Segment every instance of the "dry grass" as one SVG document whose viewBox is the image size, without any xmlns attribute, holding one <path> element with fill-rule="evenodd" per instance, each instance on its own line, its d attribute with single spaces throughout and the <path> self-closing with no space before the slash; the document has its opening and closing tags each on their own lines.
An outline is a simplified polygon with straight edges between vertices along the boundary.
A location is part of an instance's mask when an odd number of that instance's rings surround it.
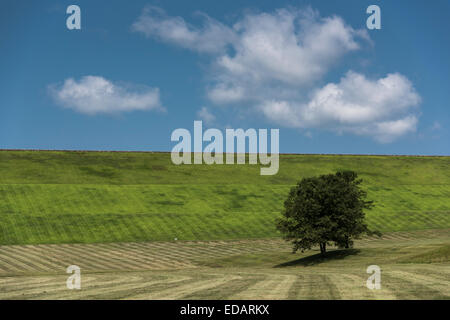
<svg viewBox="0 0 450 320">
<path fill-rule="evenodd" d="M 326 258 L 321 258 L 316 251 L 293 255 L 288 244 L 278 240 L 250 240 L 234 241 L 88 244 L 0 246 L 0 299 L 399 299 L 450 299 L 450 264 L 448 260 L 436 263 L 425 260 L 418 262 L 417 257 L 435 256 L 449 245 L 450 235 L 447 229 L 416 232 L 402 232 L 387 234 L 383 239 L 367 238 L 358 242 L 355 250 L 340 251 L 332 250 Z M 368 290 L 365 285 L 367 279 L 366 268 L 373 263 L 382 268 L 382 290 Z M 73 264 L 80 266 L 82 273 L 82 290 L 67 290 L 65 283 L 67 278 L 66 267 Z"/>
</svg>

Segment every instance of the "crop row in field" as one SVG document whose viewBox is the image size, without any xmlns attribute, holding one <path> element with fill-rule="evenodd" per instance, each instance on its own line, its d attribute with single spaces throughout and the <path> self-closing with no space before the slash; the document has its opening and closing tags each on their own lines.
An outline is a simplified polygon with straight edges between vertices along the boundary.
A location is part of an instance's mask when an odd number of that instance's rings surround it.
<svg viewBox="0 0 450 320">
<path fill-rule="evenodd" d="M 278 240 L 261 240 L 194 242 L 163 242 L 129 243 L 0 246 L 0 299 L 232 299 L 446 299 L 450 298 L 449 230 L 429 230 L 427 231 L 388 233 L 383 239 L 367 238 L 356 243 L 356 248 L 348 250 L 331 250 L 325 258 L 313 252 L 291 254 L 289 245 Z M 365 286 L 368 275 L 365 268 L 373 263 L 381 266 L 381 290 L 370 290 Z M 81 290 L 69 290 L 66 286 L 66 267 L 74 264 L 81 268 Z"/>
<path fill-rule="evenodd" d="M 275 219 L 280 216 L 283 202 L 291 186 L 277 185 L 131 185 L 120 186 L 114 185 L 26 184 L 0 185 L 0 194 L 2 198 L 0 202 L 0 244 L 71 243 L 161 240 L 208 240 L 279 237 L 275 227 Z M 450 185 L 427 186 L 396 186 L 394 193 L 383 187 L 369 187 L 369 194 L 376 204 L 376 208 L 366 214 L 369 227 L 385 232 L 392 231 L 446 228 L 450 227 Z"/>
<path fill-rule="evenodd" d="M 339 169 L 356 170 L 364 180 L 363 187 L 367 190 L 369 199 L 374 200 L 376 207 L 367 213 L 368 226 L 383 232 L 443 228 L 450 228 L 450 157 L 335 156 L 303 155 L 281 155 L 280 173 L 275 176 L 259 176 L 258 166 L 246 165 L 227 166 L 223 165 L 172 165 L 169 153 L 85 152 L 10 151 L 0 151 L 0 244 L 83 243 L 159 240 L 208 240 L 262 238 L 280 237 L 275 228 L 275 220 L 279 215 L 290 188 L 302 177 L 332 172 Z"/>
</svg>

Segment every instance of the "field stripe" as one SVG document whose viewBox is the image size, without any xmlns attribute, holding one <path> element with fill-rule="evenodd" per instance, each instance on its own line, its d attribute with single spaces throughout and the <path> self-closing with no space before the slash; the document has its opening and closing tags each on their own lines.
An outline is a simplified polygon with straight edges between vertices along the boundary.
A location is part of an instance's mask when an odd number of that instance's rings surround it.
<svg viewBox="0 0 450 320">
<path fill-rule="evenodd" d="M 0 247 L 0 260 L 7 266 L 12 266 L 18 269 L 18 271 L 29 271 L 33 272 L 38 271 L 45 271 L 45 269 L 42 269 L 38 267 L 32 263 L 26 260 L 24 260 L 15 256 L 13 256 L 9 253 L 1 249 L 3 247 Z"/>
<path fill-rule="evenodd" d="M 444 298 L 441 292 L 419 283 L 414 281 L 410 279 L 406 279 L 403 277 L 398 275 L 394 275 L 387 271 L 382 273 L 382 282 L 381 284 L 382 288 L 387 288 L 393 292 L 397 297 L 397 299 L 409 300 L 426 299 L 440 299 Z"/>
<path fill-rule="evenodd" d="M 44 282 L 40 283 L 41 282 L 36 282 L 24 284 L 20 286 L 21 287 L 17 286 L 10 290 L 0 293 L 0 299 L 27 299 L 31 295 L 38 293 L 47 293 L 62 288 L 66 288 L 66 284 L 65 282 L 67 277 L 58 276 L 60 277 L 55 276 L 50 279 L 52 280 L 44 280 L 49 278 L 43 276 L 43 278 Z"/>
<path fill-rule="evenodd" d="M 14 277 L 8 277 L 8 282 L 0 282 L 0 292 L 1 294 L 10 292 L 14 292 L 23 290 L 27 288 L 32 288 L 41 285 L 52 284 L 55 280 L 55 276 L 22 276 L 18 277 L 16 276 Z"/>
<path fill-rule="evenodd" d="M 118 269 L 128 269 L 141 270 L 146 269 L 149 267 L 138 258 L 140 256 L 136 257 L 125 250 L 119 249 L 114 247 L 109 244 L 103 244 L 99 245 L 86 245 L 86 249 L 91 253 L 96 253 L 94 256 L 100 255 L 106 257 L 115 263 L 115 268 L 119 267 Z"/>
<path fill-rule="evenodd" d="M 55 294 L 43 297 L 46 299 L 103 299 L 117 292 L 128 290 L 134 290 L 148 286 L 154 283 L 159 283 L 167 280 L 163 277 L 157 280 L 150 281 L 143 276 L 126 274 L 126 275 L 109 274 L 104 274 L 90 281 L 82 281 L 81 288 L 80 290 L 64 290 L 65 292 Z"/>
<path fill-rule="evenodd" d="M 75 265 L 79 266 L 83 270 L 105 270 L 105 266 L 109 266 L 114 265 L 110 260 L 105 258 L 101 256 L 91 256 L 87 251 L 77 249 L 76 245 L 51 245 L 46 249 L 58 255 L 59 254 L 66 262 L 67 266 L 71 265 Z"/>
<path fill-rule="evenodd" d="M 141 257 L 145 259 L 151 260 L 152 265 L 148 265 L 148 269 L 151 266 L 161 269 L 168 268 L 180 267 L 189 266 L 188 262 L 184 264 L 176 261 L 167 257 L 155 254 L 151 255 L 142 250 L 137 249 L 132 245 L 134 244 L 127 243 L 123 244 L 120 244 L 120 246 L 117 244 L 111 244 L 118 248 L 124 249 L 131 253 L 135 256 Z M 141 262 L 144 263 L 146 262 Z"/>
<path fill-rule="evenodd" d="M 197 291 L 189 295 L 187 295 L 182 299 L 193 300 L 212 299 L 217 300 L 230 299 L 231 296 L 238 293 L 255 284 L 259 281 L 264 278 L 260 275 L 243 274 L 242 273 L 238 274 L 243 278 L 232 280 L 217 287 Z"/>
<path fill-rule="evenodd" d="M 213 278 L 214 279 L 202 280 L 197 280 L 184 285 L 177 286 L 177 287 L 159 291 L 152 293 L 148 293 L 141 295 L 132 297 L 132 299 L 141 299 L 164 300 L 174 300 L 181 299 L 186 296 L 190 295 L 195 292 L 212 288 L 217 287 L 223 284 L 236 279 L 240 278 L 239 276 L 229 275 L 220 275 Z"/>
<path fill-rule="evenodd" d="M 23 261 L 27 261 L 30 265 L 34 266 L 39 270 L 48 271 L 55 270 L 55 264 L 49 263 L 45 257 L 45 256 L 40 255 L 35 252 L 31 249 L 24 247 L 19 247 L 13 246 L 15 247 L 0 247 L 0 255 L 3 252 L 7 252 L 10 256 L 19 257 Z"/>
<path fill-rule="evenodd" d="M 241 299 L 245 300 L 260 299 L 264 300 L 271 299 L 287 299 L 289 290 L 296 279 L 296 275 L 275 275 L 267 274 L 265 279 L 258 282 L 246 290 L 232 296 L 230 299 Z"/>
<path fill-rule="evenodd" d="M 376 289 L 371 290 L 366 287 L 366 282 L 367 278 L 361 276 L 349 274 L 335 274 L 329 273 L 328 275 L 336 286 L 339 292 L 341 299 L 346 300 L 374 299 L 393 300 L 397 298 L 394 293 L 390 290 L 386 288 Z"/>
<path fill-rule="evenodd" d="M 437 290 L 445 296 L 450 297 L 450 281 L 441 280 L 434 277 L 419 274 L 405 271 L 389 271 L 393 276 L 398 278 L 413 281 L 413 282 L 429 288 L 433 290 Z"/>
<path fill-rule="evenodd" d="M 341 299 L 339 291 L 332 281 L 331 282 L 330 276 L 326 273 L 310 273 L 307 275 L 305 275 L 305 283 L 306 287 L 305 296 L 298 298 L 301 299 Z"/>
<path fill-rule="evenodd" d="M 82 299 L 126 299 L 137 292 L 142 291 L 141 289 L 145 289 L 144 291 L 149 291 L 153 290 L 153 286 L 157 284 L 164 284 L 165 286 L 176 283 L 188 280 L 191 278 L 188 276 L 172 276 L 156 280 L 142 280 L 137 283 L 121 285 L 108 288 L 98 289 L 93 290 L 87 294 L 83 294 Z"/>
<path fill-rule="evenodd" d="M 43 284 L 36 282 L 24 286 L 20 289 L 11 291 L 5 294 L 8 296 L 0 295 L 0 299 L 38 299 L 50 297 L 55 298 L 55 296 L 59 297 L 62 292 L 62 296 L 65 293 L 73 294 L 73 292 L 81 291 L 84 289 L 78 290 L 74 289 L 72 290 L 67 288 L 66 284 L 67 276 L 53 276 L 50 281 L 47 281 Z M 81 282 L 82 289 L 84 285 L 84 282 L 88 282 L 95 281 L 96 277 L 88 277 L 82 275 Z M 115 283 L 110 280 L 102 282 L 107 285 Z M 126 279 L 121 279 L 120 282 L 126 282 Z"/>
</svg>

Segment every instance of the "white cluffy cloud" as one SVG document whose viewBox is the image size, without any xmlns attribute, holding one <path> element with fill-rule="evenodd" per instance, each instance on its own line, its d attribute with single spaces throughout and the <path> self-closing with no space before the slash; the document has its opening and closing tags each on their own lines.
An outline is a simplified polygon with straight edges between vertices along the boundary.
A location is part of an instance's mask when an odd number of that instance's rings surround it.
<svg viewBox="0 0 450 320">
<path fill-rule="evenodd" d="M 314 82 L 322 77 L 345 53 L 359 49 L 358 39 L 364 38 L 369 39 L 366 31 L 356 30 L 345 24 L 341 18 L 336 16 L 321 19 L 318 14 L 310 9 L 305 11 L 280 9 L 271 14 L 266 13 L 247 15 L 240 21 L 233 26 L 238 36 L 233 44 L 234 54 L 226 53 L 216 58 L 216 81 L 209 91 L 209 96 L 215 103 L 222 103 L 235 102 L 276 95 L 295 95 L 299 88 L 310 87 Z"/>
<path fill-rule="evenodd" d="M 158 88 L 143 87 L 138 90 L 116 84 L 100 76 L 84 76 L 78 81 L 72 78 L 66 79 L 62 85 L 51 85 L 49 89 L 52 96 L 57 103 L 63 106 L 85 114 L 110 113 L 117 113 L 138 110 L 164 109 L 161 106 Z"/>
<path fill-rule="evenodd" d="M 338 16 L 322 17 L 312 9 L 301 10 L 294 8 L 281 9 L 268 13 L 246 13 L 235 23 L 228 26 L 205 15 L 205 23 L 200 27 L 190 25 L 181 17 L 170 17 L 161 9 L 152 7 L 144 12 L 133 26 L 134 30 L 154 38 L 211 56 L 212 62 L 206 96 L 215 104 L 248 105 L 254 110 L 261 111 L 266 118 L 282 126 L 306 129 L 317 128 L 372 137 L 379 142 L 387 143 L 416 130 L 418 118 L 416 107 L 420 102 L 420 97 L 409 80 L 399 73 L 388 74 L 384 78 L 370 79 L 361 74 L 349 71 L 338 83 L 330 83 L 318 88 L 319 82 L 342 57 L 351 52 L 359 50 L 364 43 L 372 43 L 367 31 L 354 29 Z"/>
<path fill-rule="evenodd" d="M 337 84 L 331 83 L 315 91 L 307 103 L 299 103 L 295 101 L 275 100 L 264 102 L 259 106 L 267 118 L 290 127 L 307 128 L 323 128 L 339 132 L 346 132 L 373 137 L 380 142 L 390 142 L 402 135 L 416 130 L 417 118 L 414 108 L 420 103 L 420 97 L 416 92 L 411 83 L 407 78 L 397 73 L 389 74 L 385 77 L 377 80 L 371 80 L 360 74 L 350 71 Z"/>
<path fill-rule="evenodd" d="M 360 48 L 357 39 L 370 40 L 365 30 L 355 30 L 337 16 L 322 18 L 314 10 L 280 9 L 272 13 L 246 14 L 232 26 L 227 26 L 204 14 L 205 22 L 202 27 L 196 27 L 189 24 L 181 17 L 170 17 L 160 8 L 148 7 L 132 26 L 133 30 L 144 33 L 147 37 L 151 37 L 192 50 L 212 54 L 214 61 L 213 83 L 208 90 L 208 97 L 215 103 L 226 103 L 252 99 L 268 92 L 281 91 L 287 94 L 300 86 L 310 86 L 312 82 L 318 79 L 345 53 Z M 285 89 L 266 90 L 275 86 L 289 86 Z"/>
<path fill-rule="evenodd" d="M 170 17 L 160 8 L 152 6 L 148 6 L 144 10 L 142 14 L 132 26 L 132 30 L 144 33 L 148 37 L 154 37 L 163 41 L 176 44 L 189 49 L 201 52 L 221 52 L 229 43 L 233 41 L 234 36 L 234 32 L 228 27 L 204 14 L 205 22 L 203 28 L 198 28 L 189 24 L 182 17 Z"/>
</svg>

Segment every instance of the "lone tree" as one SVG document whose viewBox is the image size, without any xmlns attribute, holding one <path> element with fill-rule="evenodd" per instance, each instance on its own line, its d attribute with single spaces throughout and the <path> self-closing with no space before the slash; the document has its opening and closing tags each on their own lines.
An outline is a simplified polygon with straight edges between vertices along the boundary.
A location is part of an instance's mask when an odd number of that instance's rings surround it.
<svg viewBox="0 0 450 320">
<path fill-rule="evenodd" d="M 349 248 L 353 246 L 353 240 L 364 234 L 381 234 L 376 231 L 370 231 L 364 221 L 365 216 L 364 209 L 370 209 L 374 206 L 372 201 L 366 201 L 366 192 L 360 186 L 362 180 L 357 178 L 357 174 L 352 171 L 339 171 L 334 174 L 323 175 L 316 177 L 302 179 L 296 186 L 292 188 L 284 205 L 283 217 L 279 219 L 277 226 L 287 241 L 291 241 L 294 246 L 293 251 L 310 249 L 315 245 L 319 245 L 321 254 L 325 254 L 327 245 L 333 243 L 341 248 Z"/>
</svg>

